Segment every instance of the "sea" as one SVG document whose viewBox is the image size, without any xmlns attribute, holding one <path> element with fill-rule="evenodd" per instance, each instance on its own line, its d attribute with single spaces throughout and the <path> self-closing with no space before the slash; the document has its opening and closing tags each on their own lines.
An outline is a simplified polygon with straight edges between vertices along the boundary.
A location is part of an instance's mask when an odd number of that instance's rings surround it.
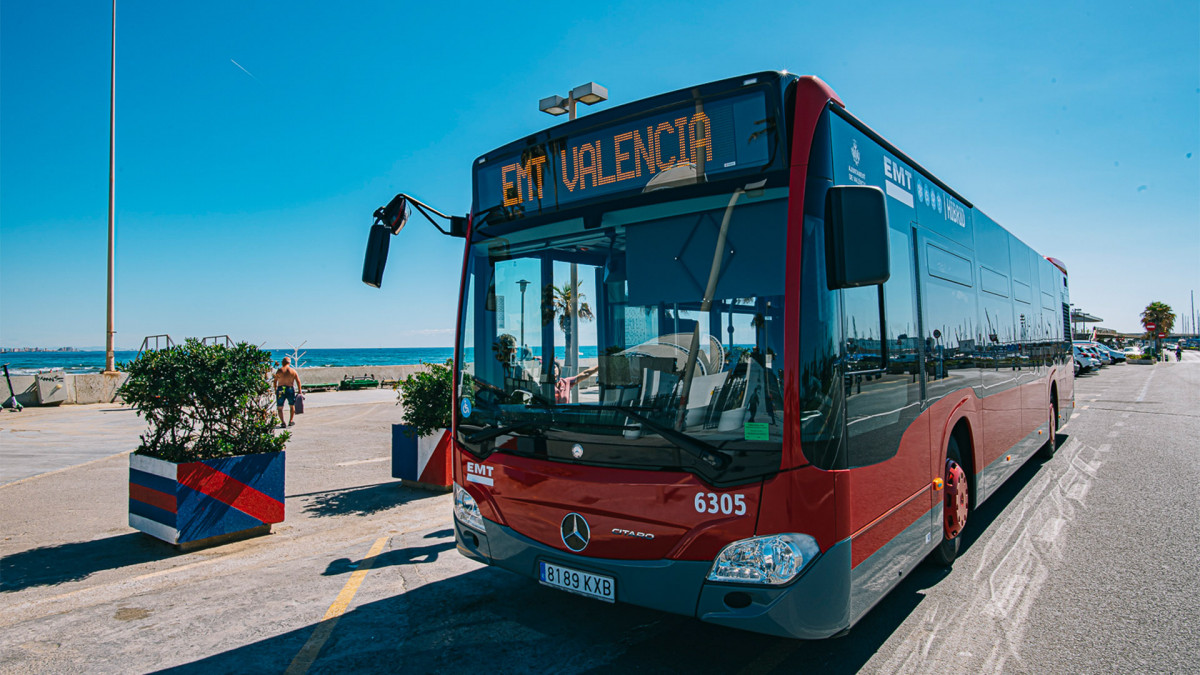
<svg viewBox="0 0 1200 675">
<path fill-rule="evenodd" d="M 444 363 L 453 357 L 453 347 L 431 347 L 429 348 L 299 349 L 299 367 L 343 367 L 405 365 L 425 363 Z M 63 351 L 29 352 L 16 351 L 0 353 L 0 364 L 7 364 L 11 374 L 29 374 L 49 370 L 63 370 L 69 373 L 99 372 L 103 370 L 106 356 L 104 351 Z M 137 351 L 114 351 L 114 360 L 118 364 L 131 361 L 137 357 Z M 296 357 L 291 349 L 270 349 L 273 361 L 278 362 L 285 356 Z M 596 346 L 585 346 L 580 347 L 582 358 L 595 358 Z M 564 352 L 561 346 L 556 350 L 558 358 L 562 359 Z M 468 358 L 473 350 L 468 349 Z"/>
</svg>

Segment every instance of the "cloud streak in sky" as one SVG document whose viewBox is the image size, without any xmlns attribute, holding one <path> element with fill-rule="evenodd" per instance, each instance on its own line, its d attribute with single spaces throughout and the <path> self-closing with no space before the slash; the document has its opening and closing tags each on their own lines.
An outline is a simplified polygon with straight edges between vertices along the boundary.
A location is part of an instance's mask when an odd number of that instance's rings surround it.
<svg viewBox="0 0 1200 675">
<path fill-rule="evenodd" d="M 231 57 L 230 61 L 238 68 L 257 81 L 257 77 L 233 59 Z"/>
</svg>

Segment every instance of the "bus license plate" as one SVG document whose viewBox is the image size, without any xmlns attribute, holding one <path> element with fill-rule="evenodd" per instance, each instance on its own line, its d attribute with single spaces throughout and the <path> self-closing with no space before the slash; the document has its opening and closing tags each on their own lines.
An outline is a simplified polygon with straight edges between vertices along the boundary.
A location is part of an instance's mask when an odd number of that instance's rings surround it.
<svg viewBox="0 0 1200 675">
<path fill-rule="evenodd" d="M 540 580 L 543 584 L 560 589 L 598 599 L 611 603 L 615 602 L 615 583 L 613 578 L 589 573 L 544 562 L 540 562 Z"/>
</svg>

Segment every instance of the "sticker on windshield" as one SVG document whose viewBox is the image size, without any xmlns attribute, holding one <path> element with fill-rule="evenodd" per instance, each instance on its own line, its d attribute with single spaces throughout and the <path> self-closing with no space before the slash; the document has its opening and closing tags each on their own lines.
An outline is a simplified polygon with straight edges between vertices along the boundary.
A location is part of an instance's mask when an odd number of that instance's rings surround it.
<svg viewBox="0 0 1200 675">
<path fill-rule="evenodd" d="M 769 427 L 768 423 L 746 422 L 744 425 L 744 439 L 748 440 L 765 441 L 769 440 Z"/>
<path fill-rule="evenodd" d="M 472 405 L 470 399 L 466 397 L 461 398 L 460 408 L 461 414 L 463 418 L 467 418 L 471 415 L 472 411 Z"/>
</svg>

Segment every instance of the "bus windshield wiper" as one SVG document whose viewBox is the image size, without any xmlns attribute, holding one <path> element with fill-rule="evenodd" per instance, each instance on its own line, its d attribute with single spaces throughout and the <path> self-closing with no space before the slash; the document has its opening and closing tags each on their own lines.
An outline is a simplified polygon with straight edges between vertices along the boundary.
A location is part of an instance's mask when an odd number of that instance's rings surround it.
<svg viewBox="0 0 1200 675">
<path fill-rule="evenodd" d="M 703 461 L 715 469 L 721 471 L 728 467 L 732 460 L 727 454 L 706 442 L 662 424 L 628 408 L 618 406 L 596 405 L 586 405 L 579 408 L 585 410 L 612 411 L 621 413 L 645 426 L 676 446 L 694 457 Z"/>
<path fill-rule="evenodd" d="M 507 434 L 524 429 L 535 424 L 536 420 L 527 420 L 517 423 L 485 429 L 466 436 L 465 440 L 469 443 L 476 444 Z"/>
</svg>

